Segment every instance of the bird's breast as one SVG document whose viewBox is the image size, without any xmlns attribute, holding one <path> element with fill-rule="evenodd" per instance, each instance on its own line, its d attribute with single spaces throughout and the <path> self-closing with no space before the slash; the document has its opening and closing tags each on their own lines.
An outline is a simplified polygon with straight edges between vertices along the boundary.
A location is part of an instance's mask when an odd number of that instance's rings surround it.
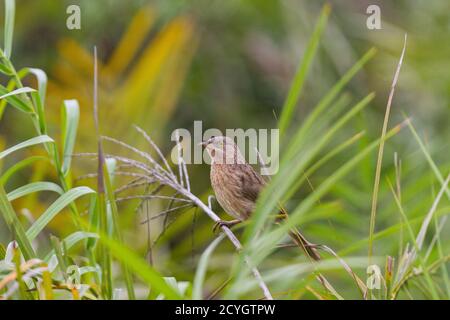
<svg viewBox="0 0 450 320">
<path fill-rule="evenodd" d="M 241 180 L 238 170 L 237 165 L 229 164 L 212 164 L 210 174 L 211 184 L 216 196 L 216 199 L 225 211 L 236 219 L 243 220 L 247 219 L 254 207 L 254 203 L 242 197 Z"/>
</svg>

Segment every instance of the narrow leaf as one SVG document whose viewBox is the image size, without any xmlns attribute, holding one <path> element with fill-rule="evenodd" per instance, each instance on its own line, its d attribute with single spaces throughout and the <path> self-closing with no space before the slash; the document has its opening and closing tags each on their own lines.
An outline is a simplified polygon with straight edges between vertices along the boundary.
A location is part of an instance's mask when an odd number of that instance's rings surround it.
<svg viewBox="0 0 450 320">
<path fill-rule="evenodd" d="M 29 260 L 37 256 L 36 255 L 31 244 L 26 235 L 24 229 L 19 220 L 10 202 L 8 201 L 6 193 L 2 184 L 0 184 L 0 210 L 6 223 L 11 231 L 15 236 L 23 255 L 26 260 Z"/>
<path fill-rule="evenodd" d="M 63 209 L 75 200 L 83 195 L 92 194 L 96 192 L 87 187 L 77 187 L 70 190 L 59 197 L 38 219 L 28 230 L 26 234 L 29 240 L 33 241 L 36 237 L 56 215 Z"/>
<path fill-rule="evenodd" d="M 32 88 L 28 87 L 22 87 L 24 88 L 19 88 L 8 93 L 4 94 L 1 97 L 0 95 L 0 100 L 11 96 L 15 96 L 21 94 L 27 93 L 36 92 L 36 90 Z"/>
<path fill-rule="evenodd" d="M 62 240 L 63 245 L 67 250 L 71 248 L 79 242 L 80 242 L 87 239 L 97 239 L 99 238 L 98 234 L 91 232 L 78 231 L 71 234 Z M 55 250 L 52 250 L 45 256 L 44 261 L 48 262 L 53 255 L 55 254 Z"/>
<path fill-rule="evenodd" d="M 47 77 L 46 73 L 42 70 L 37 68 L 28 68 L 28 72 L 32 74 L 36 77 L 38 85 L 38 90 L 40 98 L 41 104 L 45 106 L 45 100 L 47 85 L 48 80 Z"/>
<path fill-rule="evenodd" d="M 179 295 L 171 286 L 167 284 L 163 277 L 143 259 L 134 252 L 118 242 L 112 239 L 102 232 L 100 232 L 100 242 L 107 247 L 113 256 L 120 261 L 126 264 L 129 268 L 133 272 L 150 286 L 152 291 L 164 294 L 167 299 L 181 299 Z"/>
<path fill-rule="evenodd" d="M 22 169 L 40 160 L 48 161 L 50 160 L 46 157 L 42 156 L 33 156 L 22 160 L 16 163 L 7 169 L 0 178 L 0 182 L 4 185 L 6 184 L 13 175 Z"/>
<path fill-rule="evenodd" d="M 55 192 L 59 194 L 63 194 L 64 192 L 62 188 L 58 185 L 52 182 L 35 182 L 23 186 L 16 189 L 10 192 L 9 192 L 7 196 L 9 201 L 12 201 L 16 199 L 35 192 L 46 191 L 51 191 Z"/>
<path fill-rule="evenodd" d="M 296 73 L 282 110 L 279 123 L 280 134 L 283 135 L 288 127 L 303 87 L 307 75 L 317 50 L 320 39 L 327 22 L 331 10 L 331 6 L 329 4 L 325 4 L 322 9 L 321 13 L 311 38 L 307 46 L 307 48 Z"/>
<path fill-rule="evenodd" d="M 16 95 L 17 94 L 10 95 L 11 91 L 4 87 L 4 86 L 0 85 L 0 94 L 4 97 L 4 101 L 8 102 L 10 105 L 25 113 L 33 113 L 34 111 L 32 106 L 28 102 L 23 100 L 20 96 Z M 0 104 L 1 102 L 3 106 L 4 105 L 2 99 L 0 99 Z"/>
<path fill-rule="evenodd" d="M 193 291 L 192 296 L 194 300 L 202 300 L 202 292 L 203 284 L 206 273 L 209 260 L 212 253 L 220 242 L 224 239 L 225 235 L 223 233 L 217 237 L 207 248 L 203 253 L 200 258 L 195 275 L 193 286 Z"/>
<path fill-rule="evenodd" d="M 14 27 L 15 5 L 15 1 L 13 0 L 5 0 L 5 16 L 4 39 L 4 46 L 5 56 L 8 60 L 11 57 L 13 37 Z"/>
<path fill-rule="evenodd" d="M 8 149 L 1 152 L 0 153 L 0 159 L 2 159 L 8 155 L 18 150 L 31 146 L 35 145 L 49 142 L 53 142 L 53 139 L 46 135 L 42 135 L 30 139 L 20 143 Z"/>
<path fill-rule="evenodd" d="M 62 170 L 64 175 L 66 176 L 70 169 L 71 160 L 76 138 L 77 131 L 79 119 L 79 106 L 77 100 L 65 100 L 63 107 L 63 118 L 62 122 L 63 134 L 62 138 L 63 140 L 63 161 Z"/>
</svg>

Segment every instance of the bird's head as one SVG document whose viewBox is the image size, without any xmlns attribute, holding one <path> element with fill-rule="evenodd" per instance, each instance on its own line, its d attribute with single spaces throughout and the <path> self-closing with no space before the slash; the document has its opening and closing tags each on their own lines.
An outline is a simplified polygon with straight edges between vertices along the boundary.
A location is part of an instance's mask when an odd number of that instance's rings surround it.
<svg viewBox="0 0 450 320">
<path fill-rule="evenodd" d="M 235 163 L 246 163 L 238 147 L 232 139 L 228 137 L 224 136 L 212 136 L 212 137 L 202 142 L 201 145 L 204 146 L 208 153 L 214 163 L 224 163 L 228 164 Z"/>
</svg>

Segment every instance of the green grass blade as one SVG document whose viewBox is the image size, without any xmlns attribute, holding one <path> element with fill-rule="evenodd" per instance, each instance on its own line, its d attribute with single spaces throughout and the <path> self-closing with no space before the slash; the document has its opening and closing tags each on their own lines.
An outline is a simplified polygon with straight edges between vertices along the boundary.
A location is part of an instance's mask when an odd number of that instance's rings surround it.
<svg viewBox="0 0 450 320">
<path fill-rule="evenodd" d="M 29 260 L 37 256 L 36 255 L 30 241 L 27 237 L 25 231 L 18 218 L 10 202 L 8 201 L 6 193 L 2 184 L 0 184 L 0 210 L 6 223 L 11 231 L 15 236 L 23 255 L 26 260 Z"/>
<path fill-rule="evenodd" d="M 9 97 L 16 96 L 20 94 L 34 92 L 36 92 L 36 90 L 32 88 L 28 87 L 22 87 L 24 88 L 20 88 L 7 93 L 1 96 L 0 95 L 0 100 L 5 99 Z"/>
<path fill-rule="evenodd" d="M 28 292 L 26 283 L 24 282 L 23 277 L 23 273 L 21 267 L 21 254 L 19 249 L 14 247 L 13 252 L 14 252 L 13 257 L 13 261 L 15 265 L 16 279 L 17 285 L 18 283 L 19 294 L 20 300 L 32 300 L 33 298 L 30 292 Z"/>
<path fill-rule="evenodd" d="M 43 106 L 45 105 L 45 101 L 47 85 L 48 80 L 47 77 L 46 73 L 42 70 L 37 68 L 27 68 L 27 71 L 35 76 L 37 80 L 38 86 L 38 90 L 40 98 L 40 102 Z"/>
<path fill-rule="evenodd" d="M 32 88 L 28 87 L 22 87 L 2 95 L 1 97 L 0 95 L 0 100 L 4 99 L 8 97 L 15 96 L 26 93 L 36 92 L 36 90 Z"/>
<path fill-rule="evenodd" d="M 69 249 L 78 243 L 84 240 L 89 239 L 98 239 L 99 235 L 95 233 L 91 232 L 78 231 L 71 234 L 62 240 L 63 245 L 67 250 Z M 52 250 L 45 256 L 44 261 L 49 261 L 51 257 L 51 256 L 55 254 L 54 250 Z"/>
<path fill-rule="evenodd" d="M 28 68 L 25 68 L 16 73 L 15 75 L 14 70 L 9 70 L 11 66 L 5 66 L 7 67 L 9 72 L 5 73 L 9 76 L 18 76 L 9 80 L 7 85 L 6 88 L 0 85 L 0 94 L 5 94 L 12 91 L 16 88 L 17 84 L 17 77 L 20 81 L 22 78 L 28 74 Z M 9 103 L 7 99 L 3 99 L 5 100 L 0 100 L 0 120 L 2 116 L 5 106 L 6 108 L 7 103 Z M 24 104 L 21 106 L 27 110 L 31 108 L 25 103 L 21 100 L 19 99 L 20 103 Z M 1 56 L 2 52 L 0 49 L 0 54 Z M 18 99 L 17 97 L 12 97 L 10 98 L 14 98 Z M 29 111 L 22 110 L 22 111 L 29 112 Z"/>
<path fill-rule="evenodd" d="M 78 198 L 85 195 L 95 193 L 95 191 L 87 187 L 77 187 L 70 190 L 62 195 L 53 203 L 47 209 L 28 230 L 26 234 L 29 240 L 33 241 L 36 237 L 46 226 L 59 212 Z"/>
<path fill-rule="evenodd" d="M 193 289 L 192 298 L 195 300 L 199 300 L 203 299 L 202 295 L 202 291 L 204 280 L 206 273 L 209 260 L 212 253 L 221 241 L 224 239 L 225 235 L 221 234 L 208 246 L 201 256 L 197 267 L 194 279 L 193 285 Z"/>
<path fill-rule="evenodd" d="M 119 217 L 117 205 L 115 200 L 113 184 L 113 178 L 116 165 L 116 159 L 105 159 L 105 183 L 106 191 L 108 198 L 109 207 L 111 208 L 111 222 L 114 228 L 115 237 L 119 243 L 123 243 L 123 238 L 119 223 Z M 132 276 L 127 265 L 122 262 L 122 265 L 126 287 L 127 287 L 128 298 L 131 300 L 135 300 L 135 293 L 134 289 Z"/>
<path fill-rule="evenodd" d="M 16 95 L 17 94 L 10 95 L 11 91 L 4 87 L 5 86 L 0 85 L 0 94 L 4 97 L 4 100 L 12 106 L 21 111 L 27 113 L 33 113 L 34 111 L 32 106 L 28 102 L 23 100 L 20 96 Z M 0 101 L 3 100 L 3 99 L 0 99 Z M 32 92 L 34 91 L 29 91 Z"/>
<path fill-rule="evenodd" d="M 12 49 L 13 38 L 14 28 L 15 6 L 15 1 L 13 0 L 5 0 L 5 15 L 4 38 L 4 53 L 6 58 L 10 60 Z"/>
<path fill-rule="evenodd" d="M 66 177 L 70 169 L 71 160 L 76 138 L 77 131 L 79 119 L 79 106 L 77 100 L 65 100 L 63 107 L 62 133 L 63 147 L 63 157 L 62 172 Z"/>
<path fill-rule="evenodd" d="M 4 246 L 2 246 L 4 245 L 0 243 L 0 260 L 6 259 L 5 258 L 6 254 L 6 250 Z"/>
<path fill-rule="evenodd" d="M 300 223 L 304 214 L 310 210 L 315 203 L 319 199 L 334 185 L 347 174 L 361 161 L 380 144 L 381 138 L 373 142 L 348 161 L 317 187 L 308 197 L 304 199 L 296 209 L 290 214 L 288 219 L 273 230 L 265 233 L 257 243 L 251 243 L 248 245 L 244 245 L 244 254 L 248 254 L 253 262 L 257 265 L 275 249 L 277 243 L 287 234 L 288 230 Z M 383 139 L 389 139 L 400 131 L 404 124 L 404 122 L 389 131 Z M 238 273 L 235 279 L 234 287 L 241 280 L 247 270 L 241 267 L 237 268 Z"/>
<path fill-rule="evenodd" d="M 117 260 L 127 265 L 131 271 L 144 281 L 146 284 L 158 293 L 162 293 L 168 299 L 181 299 L 182 297 L 169 285 L 167 283 L 162 275 L 149 265 L 146 260 L 137 255 L 136 253 L 117 241 L 108 236 L 107 234 L 97 229 L 96 231 L 100 237 L 99 240 L 111 253 Z M 80 220 L 80 224 L 84 225 L 86 229 L 88 227 L 86 222 Z"/>
<path fill-rule="evenodd" d="M 99 221 L 97 203 L 97 197 L 93 197 L 88 209 L 89 225 L 90 226 L 88 230 L 97 230 L 99 227 Z M 95 245 L 98 242 L 94 239 L 87 239 L 86 244 L 86 250 L 91 251 L 94 249 Z"/>
<path fill-rule="evenodd" d="M 55 142 L 49 136 L 45 135 L 41 135 L 30 139 L 20 143 L 1 152 L 0 153 L 0 159 L 4 158 L 8 155 L 18 150 L 29 147 L 34 145 L 51 142 Z"/>
<path fill-rule="evenodd" d="M 435 163 L 425 145 L 419 136 L 412 123 L 410 122 L 409 121 L 408 126 L 425 157 L 428 163 L 436 177 L 442 186 L 443 184 L 444 186 L 444 178 L 439 169 Z M 444 192 L 446 193 L 448 199 L 450 200 L 450 189 L 446 188 Z"/>
<path fill-rule="evenodd" d="M 41 160 L 50 162 L 48 158 L 43 156 L 31 156 L 16 163 L 9 168 L 1 175 L 0 179 L 0 183 L 4 185 L 6 184 L 13 175 L 22 169 L 33 164 L 34 163 Z"/>
<path fill-rule="evenodd" d="M 112 299 L 112 263 L 111 254 L 107 247 L 102 243 L 98 247 L 98 252 L 100 265 L 102 270 L 102 279 L 101 283 L 102 293 L 105 299 Z M 107 210 L 107 206 L 105 194 L 104 192 L 97 192 L 97 208 L 99 219 L 99 226 L 102 233 L 108 236 Z"/>
<path fill-rule="evenodd" d="M 306 135 L 312 127 L 317 119 L 332 102 L 340 93 L 348 82 L 362 69 L 365 64 L 373 58 L 376 53 L 376 48 L 371 48 L 346 72 L 330 90 L 319 102 L 313 109 L 299 129 L 295 134 L 291 141 L 291 148 L 297 149 L 305 139 Z"/>
<path fill-rule="evenodd" d="M 400 222 L 377 232 L 374 235 L 374 240 L 383 239 L 389 236 L 392 236 L 396 234 L 405 226 L 406 226 L 404 222 Z M 345 248 L 342 249 L 337 253 L 342 256 L 351 254 L 358 251 L 362 248 L 367 245 L 369 238 L 367 237 L 360 240 L 355 241 Z M 410 219 L 409 222 L 411 226 L 419 225 L 423 220 L 424 216 L 425 215 Z M 436 217 L 439 217 L 450 214 L 450 207 L 445 207 L 440 210 Z"/>
<path fill-rule="evenodd" d="M 108 207 L 105 183 L 105 176 L 104 172 L 106 167 L 104 155 L 102 149 L 102 144 L 100 136 L 98 106 L 98 76 L 97 53 L 97 49 L 94 45 L 94 68 L 93 91 L 94 121 L 96 133 L 98 155 L 97 174 L 97 204 L 96 208 L 99 222 L 99 229 L 102 234 L 109 235 L 108 216 Z M 102 269 L 102 279 L 101 284 L 102 294 L 105 299 L 112 299 L 113 294 L 112 263 L 111 254 L 107 247 L 102 243 L 98 246 L 98 250 L 100 265 Z"/>
<path fill-rule="evenodd" d="M 2 94 L 6 94 L 6 93 L 11 91 L 15 88 L 16 84 L 16 83 L 12 78 L 8 83 L 7 87 L 4 87 L 0 85 L 0 93 Z M 8 102 L 6 99 L 4 100 L 0 100 L 0 119 L 2 118 L 4 110 Z"/>
<path fill-rule="evenodd" d="M 257 235 L 257 230 L 261 230 L 268 217 L 278 204 L 289 198 L 296 190 L 292 188 L 299 176 L 305 168 L 308 162 L 327 144 L 337 131 L 341 128 L 352 118 L 372 101 L 374 97 L 373 92 L 359 102 L 349 111 L 339 119 L 335 123 L 321 138 L 307 154 L 299 153 L 302 159 L 293 158 L 286 161 L 282 160 L 279 172 L 263 192 L 257 204 L 256 210 L 252 217 L 251 222 L 244 232 L 244 243 L 248 243 Z"/>
<path fill-rule="evenodd" d="M 370 220 L 369 232 L 369 236 L 368 253 L 369 264 L 371 264 L 371 259 L 373 252 L 373 236 L 375 228 L 376 213 L 377 209 L 378 199 L 379 186 L 381 174 L 381 170 L 384 150 L 384 140 L 382 140 L 380 144 L 378 152 L 375 176 L 372 197 Z M 406 44 L 407 38 L 405 34 L 404 44 L 392 83 L 390 93 L 389 95 L 384 118 L 381 135 L 382 139 L 385 134 L 386 134 L 389 120 L 391 107 L 396 85 L 398 80 L 399 75 L 403 60 L 406 49 Z"/>
<path fill-rule="evenodd" d="M 338 169 L 329 177 L 324 181 L 306 198 L 302 201 L 298 207 L 294 209 L 290 215 L 288 220 L 273 231 L 272 238 L 269 233 L 264 237 L 273 244 L 273 239 L 279 239 L 285 235 L 288 230 L 300 223 L 303 214 L 310 210 L 316 201 L 326 193 L 334 185 L 347 174 L 361 161 L 380 144 L 381 138 L 376 140 L 353 157 Z M 388 132 L 383 139 L 386 140 L 398 133 L 402 126 L 398 125 Z"/>
<path fill-rule="evenodd" d="M 343 151 L 352 145 L 360 139 L 364 134 L 364 132 L 360 132 L 337 146 L 328 153 L 323 157 L 318 160 L 310 167 L 306 170 L 302 177 L 297 180 L 292 187 L 293 189 L 298 190 L 305 180 L 313 174 L 317 170 L 323 165 L 333 158 L 335 156 Z"/>
<path fill-rule="evenodd" d="M 324 164 L 338 154 L 354 144 L 355 143 L 362 137 L 364 136 L 365 132 L 361 131 L 343 142 L 333 149 L 323 157 L 316 162 L 306 171 L 306 175 L 310 175 L 314 172 Z"/>
<path fill-rule="evenodd" d="M 450 177 L 450 173 L 449 175 L 444 182 L 441 189 L 435 199 L 432 206 L 424 220 L 416 239 L 416 241 L 419 247 L 419 249 L 421 249 L 424 241 L 427 230 L 436 211 L 439 202 L 449 183 Z"/>
<path fill-rule="evenodd" d="M 391 183 L 388 183 L 396 203 L 407 228 L 409 235 L 414 247 L 426 280 L 433 298 L 433 299 L 438 300 L 439 298 L 435 285 L 428 271 L 428 269 L 425 263 L 421 253 L 420 248 L 417 242 L 407 216 L 400 201 L 393 188 Z M 398 282 L 402 282 L 401 278 Z"/>
<path fill-rule="evenodd" d="M 442 264 L 440 267 L 444 284 L 445 290 L 447 297 L 445 298 L 450 299 L 450 279 L 449 277 L 447 268 L 445 264 Z M 435 227 L 437 239 L 436 244 L 439 260 L 443 260 L 444 258 L 444 254 L 442 245 L 440 232 L 438 232 L 438 220 L 436 216 L 434 220 L 435 224 Z"/>
<path fill-rule="evenodd" d="M 168 299 L 179 299 L 181 298 L 177 292 L 170 286 L 166 282 L 162 276 L 154 269 L 148 265 L 147 261 L 138 256 L 131 250 L 117 242 L 105 236 L 101 235 L 100 240 L 110 251 L 113 256 L 120 261 L 128 265 L 129 269 L 132 271 L 149 285 L 151 289 L 163 294 Z"/>
<path fill-rule="evenodd" d="M 64 193 L 63 189 L 58 185 L 52 182 L 35 182 L 23 186 L 16 189 L 8 193 L 7 196 L 8 200 L 11 201 L 24 196 L 35 192 L 46 191 L 50 191 L 55 192 L 61 195 L 62 194 Z"/>
<path fill-rule="evenodd" d="M 58 262 L 58 266 L 62 274 L 64 279 L 67 281 L 67 275 L 66 270 L 67 272 L 67 266 L 65 256 L 67 254 L 65 250 L 63 253 L 63 247 L 61 244 L 60 240 L 56 236 L 50 235 L 50 240 L 53 248 L 52 252 L 53 251 L 56 257 Z"/>
<path fill-rule="evenodd" d="M 46 134 L 47 132 L 46 122 L 45 118 L 44 107 L 42 103 L 42 100 L 38 91 L 31 93 L 31 96 L 36 109 L 36 115 L 37 113 L 39 128 L 38 126 L 39 132 L 38 130 L 39 134 Z"/>
<path fill-rule="evenodd" d="M 280 135 L 282 136 L 288 128 L 290 123 L 307 75 L 317 50 L 320 39 L 327 22 L 331 10 L 331 6 L 326 3 L 323 7 L 311 38 L 308 43 L 304 56 L 303 56 L 292 82 L 291 87 L 284 103 L 279 123 Z"/>
<path fill-rule="evenodd" d="M 13 74 L 13 72 L 11 71 L 6 63 L 2 63 L 6 61 L 0 59 L 0 73 L 1 73 L 8 76 L 12 76 Z M 4 106 L 5 105 L 1 106 L 0 105 L 0 110 L 2 110 Z M 0 57 L 2 53 L 3 52 L 0 52 Z"/>
</svg>

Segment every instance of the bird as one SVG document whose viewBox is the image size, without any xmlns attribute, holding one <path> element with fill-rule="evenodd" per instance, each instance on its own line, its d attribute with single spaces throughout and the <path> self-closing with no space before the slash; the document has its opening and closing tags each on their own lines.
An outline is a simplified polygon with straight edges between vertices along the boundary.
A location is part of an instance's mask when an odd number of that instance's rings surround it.
<svg viewBox="0 0 450 320">
<path fill-rule="evenodd" d="M 212 137 L 200 143 L 206 150 L 211 160 L 210 176 L 211 184 L 217 201 L 227 214 L 235 219 L 229 221 L 221 220 L 217 222 L 214 228 L 215 229 L 224 225 L 230 227 L 235 225 L 250 218 L 255 209 L 257 200 L 261 192 L 266 185 L 266 181 L 263 178 L 251 165 L 247 163 L 239 148 L 231 137 L 221 136 L 212 136 Z M 289 235 L 297 246 L 301 248 L 307 256 L 316 261 L 321 259 L 315 244 L 311 243 L 301 234 L 297 228 L 294 228 L 289 231 Z M 280 205 L 277 222 L 288 218 L 287 211 Z"/>
</svg>

